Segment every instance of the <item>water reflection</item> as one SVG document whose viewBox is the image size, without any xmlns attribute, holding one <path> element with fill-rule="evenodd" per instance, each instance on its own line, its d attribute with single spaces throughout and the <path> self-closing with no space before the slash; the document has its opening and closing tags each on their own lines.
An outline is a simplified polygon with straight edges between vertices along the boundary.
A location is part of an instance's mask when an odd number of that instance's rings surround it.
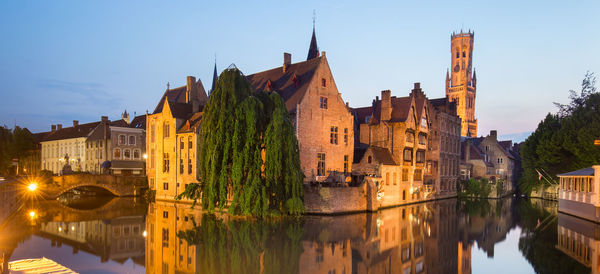
<svg viewBox="0 0 600 274">
<path fill-rule="evenodd" d="M 378 212 L 335 216 L 309 216 L 268 220 L 237 218 L 226 215 L 208 215 L 186 204 L 159 202 L 148 204 L 133 198 L 123 199 L 103 198 L 57 201 L 28 201 L 0 191 L 0 213 L 0 259 L 5 270 L 7 261 L 45 256 L 76 271 L 170 273 L 421 273 L 465 273 L 494 271 L 483 261 L 504 258 L 525 264 L 526 269 L 517 269 L 510 263 L 505 266 L 507 271 L 550 273 L 597 273 L 600 266 L 599 255 L 600 225 L 558 213 L 554 202 L 505 199 L 476 201 L 451 199 L 386 209 Z"/>
</svg>

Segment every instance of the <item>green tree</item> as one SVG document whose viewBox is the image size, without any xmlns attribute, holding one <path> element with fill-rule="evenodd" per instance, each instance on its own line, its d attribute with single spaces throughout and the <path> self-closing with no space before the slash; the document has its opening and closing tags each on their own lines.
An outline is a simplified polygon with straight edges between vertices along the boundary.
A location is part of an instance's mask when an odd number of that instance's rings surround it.
<svg viewBox="0 0 600 274">
<path fill-rule="evenodd" d="M 262 216 L 270 214 L 284 213 L 297 215 L 303 212 L 302 172 L 300 166 L 298 147 L 294 129 L 282 99 L 277 93 L 255 93 L 246 78 L 237 68 L 225 70 L 219 77 L 215 90 L 211 94 L 204 110 L 202 123 L 199 135 L 199 142 L 201 149 L 198 161 L 200 184 L 189 184 L 185 191 L 176 198 L 186 197 L 195 200 L 201 199 L 202 207 L 211 211 L 218 209 L 222 210 L 227 207 L 230 213 L 237 214 Z"/>
</svg>

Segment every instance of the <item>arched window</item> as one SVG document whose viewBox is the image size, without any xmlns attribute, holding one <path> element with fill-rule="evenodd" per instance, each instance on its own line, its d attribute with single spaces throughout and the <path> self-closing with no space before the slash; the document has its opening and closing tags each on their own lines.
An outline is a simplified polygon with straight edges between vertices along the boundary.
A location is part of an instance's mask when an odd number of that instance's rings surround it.
<svg viewBox="0 0 600 274">
<path fill-rule="evenodd" d="M 114 154 L 113 158 L 116 159 L 120 159 L 121 157 L 121 150 L 117 148 L 114 150 Z"/>
<path fill-rule="evenodd" d="M 130 149 L 125 149 L 123 155 L 124 153 L 124 158 L 126 159 L 130 159 L 131 157 L 131 153 Z"/>
<path fill-rule="evenodd" d="M 124 135 L 119 135 L 119 144 L 121 145 L 125 145 L 126 143 L 126 136 Z"/>
<path fill-rule="evenodd" d="M 139 159 L 140 157 L 140 151 L 139 149 L 135 149 L 133 153 L 134 159 Z"/>
<path fill-rule="evenodd" d="M 136 144 L 136 140 L 135 136 L 131 135 L 133 136 L 129 136 L 129 145 L 134 145 Z"/>
</svg>

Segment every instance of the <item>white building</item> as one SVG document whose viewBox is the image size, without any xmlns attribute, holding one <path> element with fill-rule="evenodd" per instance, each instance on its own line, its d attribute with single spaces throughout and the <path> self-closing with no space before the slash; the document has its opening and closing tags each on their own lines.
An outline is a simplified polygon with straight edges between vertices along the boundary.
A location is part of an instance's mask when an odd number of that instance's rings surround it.
<svg viewBox="0 0 600 274">
<path fill-rule="evenodd" d="M 86 158 L 85 151 L 85 143 L 88 135 L 100 122 L 95 122 L 81 125 L 75 120 L 72 127 L 63 128 L 61 124 L 56 125 L 52 125 L 50 133 L 40 142 L 41 146 L 41 169 L 51 171 L 55 174 L 60 174 L 64 166 L 68 164 L 73 171 L 85 171 Z"/>
</svg>

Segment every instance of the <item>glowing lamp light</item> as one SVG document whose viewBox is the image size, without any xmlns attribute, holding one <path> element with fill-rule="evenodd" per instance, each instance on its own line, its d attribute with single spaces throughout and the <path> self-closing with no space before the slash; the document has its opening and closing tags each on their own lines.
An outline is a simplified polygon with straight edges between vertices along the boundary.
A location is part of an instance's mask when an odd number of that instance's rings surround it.
<svg viewBox="0 0 600 274">
<path fill-rule="evenodd" d="M 148 157 L 146 153 L 144 154 L 143 155 L 144 160 L 145 159 L 149 158 Z"/>
<path fill-rule="evenodd" d="M 143 237 L 147 237 L 147 232 L 145 231 L 143 231 Z"/>
<path fill-rule="evenodd" d="M 59 227 L 58 230 L 60 233 L 62 231 L 62 227 Z"/>
<path fill-rule="evenodd" d="M 75 227 L 73 226 L 71 226 L 71 230 L 74 231 L 75 229 Z"/>
<path fill-rule="evenodd" d="M 34 218 L 36 214 L 34 211 L 30 211 L 29 214 L 30 218 Z"/>
<path fill-rule="evenodd" d="M 38 186 L 36 182 L 33 182 L 31 183 L 27 186 L 28 190 L 32 192 L 36 190 Z"/>
</svg>

